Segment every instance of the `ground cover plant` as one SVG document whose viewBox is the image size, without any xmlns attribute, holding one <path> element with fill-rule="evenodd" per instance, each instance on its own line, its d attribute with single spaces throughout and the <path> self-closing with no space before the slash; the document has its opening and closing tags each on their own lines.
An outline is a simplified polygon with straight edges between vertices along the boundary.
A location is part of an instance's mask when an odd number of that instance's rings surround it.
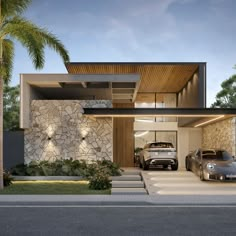
<svg viewBox="0 0 236 236">
<path fill-rule="evenodd" d="M 88 181 L 88 188 L 96 190 L 103 190 L 111 188 L 111 183 L 110 176 L 117 176 L 121 175 L 121 170 L 117 164 L 109 160 L 100 160 L 89 162 L 82 160 L 77 160 L 67 159 L 65 160 L 57 160 L 53 162 L 45 161 L 41 161 L 39 162 L 33 161 L 27 165 L 23 164 L 18 165 L 11 169 L 11 174 L 21 176 L 81 176 Z"/>
<path fill-rule="evenodd" d="M 100 194 L 110 194 L 110 189 L 102 190 L 96 190 L 89 188 L 89 182 L 87 181 L 12 181 L 12 184 L 9 186 L 0 191 L 0 194 L 50 194 L 54 195 L 59 194 L 57 195 L 66 194 Z"/>
<path fill-rule="evenodd" d="M 117 164 L 109 160 L 100 160 L 96 161 L 88 162 L 84 160 L 79 160 L 67 159 L 65 160 L 57 160 L 53 162 L 45 161 L 33 161 L 28 164 L 20 164 L 13 167 L 10 171 L 12 175 L 23 176 L 82 176 L 86 178 L 95 174 L 99 169 L 103 169 L 109 176 L 117 176 L 121 175 L 121 170 Z"/>
</svg>

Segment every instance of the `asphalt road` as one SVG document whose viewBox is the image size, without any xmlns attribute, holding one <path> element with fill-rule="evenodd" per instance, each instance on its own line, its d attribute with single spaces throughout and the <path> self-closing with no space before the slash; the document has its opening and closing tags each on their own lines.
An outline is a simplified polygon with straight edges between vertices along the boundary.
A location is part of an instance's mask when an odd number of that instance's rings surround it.
<svg viewBox="0 0 236 236">
<path fill-rule="evenodd" d="M 187 235 L 236 235 L 236 206 L 225 206 L 221 207 L 215 206 L 197 206 L 195 207 L 187 206 L 104 206 L 52 206 L 20 206 L 0 206 L 0 236 L 43 235 L 57 236 L 64 235 L 84 235 L 104 235 L 123 235 Z"/>
</svg>

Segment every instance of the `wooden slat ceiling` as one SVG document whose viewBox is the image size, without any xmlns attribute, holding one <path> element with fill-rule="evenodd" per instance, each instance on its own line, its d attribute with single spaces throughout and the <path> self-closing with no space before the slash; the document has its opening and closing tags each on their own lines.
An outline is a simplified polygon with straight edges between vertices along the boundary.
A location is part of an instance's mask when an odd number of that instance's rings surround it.
<svg viewBox="0 0 236 236">
<path fill-rule="evenodd" d="M 150 64 L 146 63 L 141 64 L 135 63 L 97 63 L 69 63 L 65 65 L 67 69 L 70 74 L 122 74 L 137 73 L 141 75 L 141 81 L 138 93 L 145 93 L 149 92 L 162 93 L 175 93 L 181 90 L 196 71 L 198 68 L 198 64 L 192 63 L 185 63 L 181 64 L 175 63 L 162 64 L 158 63 L 157 64 L 151 63 Z"/>
<path fill-rule="evenodd" d="M 155 102 L 159 103 L 163 102 L 164 98 L 163 94 L 149 93 L 138 93 L 135 100 L 137 102 L 144 103 L 142 102 L 151 103 L 155 103 Z"/>
</svg>

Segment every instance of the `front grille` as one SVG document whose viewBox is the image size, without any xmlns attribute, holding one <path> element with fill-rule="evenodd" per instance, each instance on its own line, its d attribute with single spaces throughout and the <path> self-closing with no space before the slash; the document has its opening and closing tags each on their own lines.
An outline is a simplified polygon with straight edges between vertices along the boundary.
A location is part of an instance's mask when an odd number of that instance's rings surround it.
<svg viewBox="0 0 236 236">
<path fill-rule="evenodd" d="M 236 180 L 236 177 L 226 177 L 226 180 Z"/>
<path fill-rule="evenodd" d="M 209 179 L 217 180 L 218 179 L 216 175 L 209 175 Z"/>
<path fill-rule="evenodd" d="M 220 180 L 220 176 L 222 175 L 214 175 L 210 174 L 209 177 L 210 180 Z M 228 177 L 224 176 L 224 180 L 233 181 L 235 181 L 236 179 L 236 177 Z"/>
</svg>

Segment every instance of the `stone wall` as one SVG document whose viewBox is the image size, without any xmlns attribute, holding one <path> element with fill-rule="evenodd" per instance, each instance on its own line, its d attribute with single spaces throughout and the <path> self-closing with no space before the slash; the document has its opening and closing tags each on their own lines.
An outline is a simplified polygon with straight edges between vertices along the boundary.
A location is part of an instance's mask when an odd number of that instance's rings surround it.
<svg viewBox="0 0 236 236">
<path fill-rule="evenodd" d="M 226 150 L 232 154 L 232 155 L 236 155 L 236 130 L 236 118 L 231 118 L 212 124 L 208 125 L 204 127 L 203 128 L 203 148 L 221 148 Z"/>
<path fill-rule="evenodd" d="M 90 160 L 103 159 L 103 158 L 112 160 L 112 118 L 99 118 L 95 119 L 83 116 L 83 108 L 94 107 L 112 107 L 111 101 L 103 100 L 87 100 L 83 101 L 75 100 L 33 100 L 31 104 L 31 125 L 29 129 L 25 130 L 25 163 L 28 163 L 33 160 L 46 160 L 53 161 L 57 159 L 85 159 Z"/>
</svg>

